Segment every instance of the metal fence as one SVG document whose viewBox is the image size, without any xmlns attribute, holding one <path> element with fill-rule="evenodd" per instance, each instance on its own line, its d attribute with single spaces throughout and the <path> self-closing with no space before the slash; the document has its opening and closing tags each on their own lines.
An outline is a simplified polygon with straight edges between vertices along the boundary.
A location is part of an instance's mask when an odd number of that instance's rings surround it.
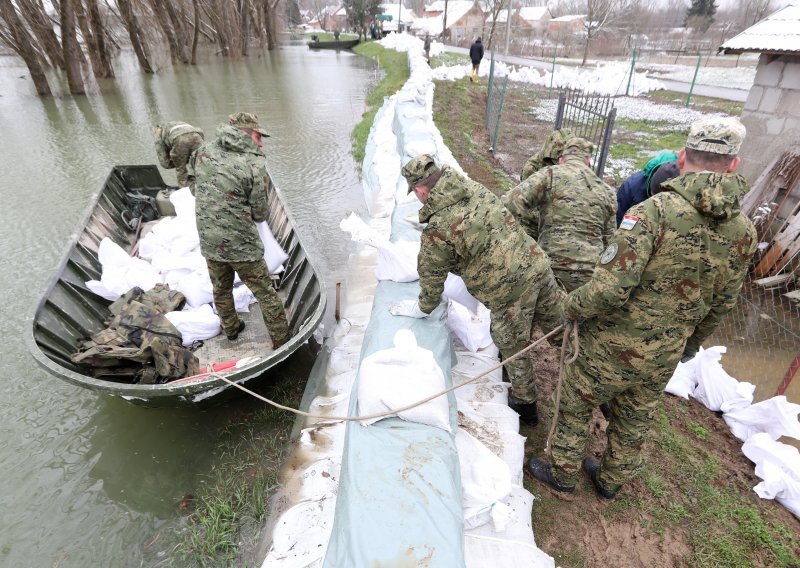
<svg viewBox="0 0 800 568">
<path fill-rule="evenodd" d="M 488 89 L 486 107 L 486 127 L 490 137 L 490 146 L 489 150 L 493 153 L 496 148 L 507 84 L 508 76 L 504 77 L 501 85 L 499 78 L 495 77 L 495 64 L 494 51 L 492 51 L 488 84 Z"/>
<path fill-rule="evenodd" d="M 595 145 L 595 152 L 592 158 L 592 166 L 598 176 L 602 178 L 608 154 L 616 112 L 611 96 L 586 93 L 580 90 L 569 90 L 559 92 L 559 97 L 554 129 L 569 128 L 575 135 L 590 141 Z"/>
</svg>

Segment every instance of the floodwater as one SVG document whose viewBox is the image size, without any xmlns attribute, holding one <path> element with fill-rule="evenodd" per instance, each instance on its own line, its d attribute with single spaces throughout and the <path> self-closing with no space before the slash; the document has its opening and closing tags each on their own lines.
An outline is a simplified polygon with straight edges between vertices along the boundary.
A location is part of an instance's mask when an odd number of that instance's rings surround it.
<svg viewBox="0 0 800 568">
<path fill-rule="evenodd" d="M 364 214 L 361 186 L 350 150 L 350 133 L 363 112 L 365 95 L 377 77 L 373 62 L 350 53 L 313 52 L 304 46 L 286 46 L 272 53 L 254 51 L 246 61 L 227 61 L 217 58 L 197 66 L 147 77 L 138 72 L 135 59 L 124 53 L 115 63 L 118 79 L 103 86 L 103 94 L 42 100 L 35 96 L 26 69 L 13 57 L 0 57 L 0 153 L 3 206 L 0 212 L 0 276 L 2 344 L 0 414 L 0 566 L 140 566 L 147 546 L 163 526 L 178 519 L 181 496 L 194 490 L 219 460 L 219 430 L 256 403 L 242 397 L 208 409 L 145 409 L 67 384 L 39 370 L 21 340 L 30 325 L 34 304 L 61 258 L 67 239 L 80 221 L 89 196 L 99 188 L 114 164 L 156 164 L 151 125 L 178 118 L 203 128 L 208 138 L 229 113 L 242 110 L 257 113 L 272 136 L 265 140 L 268 169 L 283 195 L 300 237 L 331 291 L 343 277 L 349 245 L 337 222 L 352 210 Z M 175 183 L 174 171 L 163 171 L 167 183 Z"/>
</svg>

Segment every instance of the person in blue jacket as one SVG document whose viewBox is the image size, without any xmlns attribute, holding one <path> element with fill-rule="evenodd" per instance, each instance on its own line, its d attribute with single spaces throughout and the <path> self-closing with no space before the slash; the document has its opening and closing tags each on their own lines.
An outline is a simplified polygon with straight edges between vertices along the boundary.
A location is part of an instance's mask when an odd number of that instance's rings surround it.
<svg viewBox="0 0 800 568">
<path fill-rule="evenodd" d="M 618 205 L 616 215 L 617 227 L 621 223 L 625 214 L 629 208 L 645 200 L 660 191 L 660 186 L 663 182 L 678 176 L 679 172 L 677 164 L 677 153 L 670 151 L 662 151 L 645 164 L 644 169 L 631 175 L 617 190 L 617 199 Z"/>
</svg>

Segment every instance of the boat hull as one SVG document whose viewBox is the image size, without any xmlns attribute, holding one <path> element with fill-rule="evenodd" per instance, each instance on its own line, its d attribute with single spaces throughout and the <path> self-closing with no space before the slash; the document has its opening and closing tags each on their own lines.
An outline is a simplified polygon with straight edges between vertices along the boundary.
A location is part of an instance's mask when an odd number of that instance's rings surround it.
<svg viewBox="0 0 800 568">
<path fill-rule="evenodd" d="M 93 196 L 77 232 L 73 235 L 55 274 L 38 302 L 26 340 L 30 351 L 38 364 L 50 374 L 81 387 L 121 397 L 133 403 L 148 406 L 175 406 L 201 403 L 233 387 L 217 375 L 209 374 L 162 384 L 148 385 L 119 382 L 93 377 L 70 359 L 80 341 L 103 329 L 111 316 L 108 307 L 110 302 L 92 293 L 86 286 L 85 281 L 100 279 L 102 268 L 97 255 L 100 242 L 107 236 L 128 251 L 133 248 L 137 235 L 124 224 L 121 214 L 127 207 L 126 192 L 137 191 L 155 197 L 158 191 L 167 188 L 156 166 L 117 166 L 111 172 L 99 193 Z M 240 369 L 224 372 L 225 379 L 242 383 L 264 374 L 291 355 L 311 337 L 324 316 L 326 300 L 323 284 L 306 255 L 276 188 L 271 183 L 267 195 L 271 213 L 267 221 L 275 237 L 289 256 L 278 284 L 278 291 L 283 301 L 293 338 L 276 350 L 266 350 L 258 355 L 258 359 Z"/>
<path fill-rule="evenodd" d="M 359 38 L 354 40 L 326 41 L 308 42 L 308 47 L 314 49 L 333 49 L 335 50 L 350 49 L 359 44 Z"/>
</svg>

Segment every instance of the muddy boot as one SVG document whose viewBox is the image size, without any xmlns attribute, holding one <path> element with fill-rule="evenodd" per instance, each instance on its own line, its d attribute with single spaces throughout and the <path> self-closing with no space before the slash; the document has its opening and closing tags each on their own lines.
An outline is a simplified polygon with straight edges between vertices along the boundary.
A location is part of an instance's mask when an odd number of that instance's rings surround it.
<svg viewBox="0 0 800 568">
<path fill-rule="evenodd" d="M 511 400 L 509 403 L 509 407 L 520 415 L 520 419 L 527 424 L 531 426 L 537 425 L 539 421 L 536 402 L 530 403 L 521 403 Z"/>
<path fill-rule="evenodd" d="M 531 458 L 524 468 L 525 472 L 540 481 L 544 483 L 556 491 L 564 493 L 573 493 L 575 490 L 575 486 L 567 486 L 559 484 L 553 477 L 552 472 L 551 465 L 543 460 L 536 458 Z"/>
<path fill-rule="evenodd" d="M 617 491 L 612 491 L 603 486 L 599 478 L 600 469 L 601 465 L 599 461 L 591 457 L 586 457 L 583 462 L 583 468 L 589 477 L 599 495 L 606 500 L 611 500 L 615 498 Z"/>
</svg>

